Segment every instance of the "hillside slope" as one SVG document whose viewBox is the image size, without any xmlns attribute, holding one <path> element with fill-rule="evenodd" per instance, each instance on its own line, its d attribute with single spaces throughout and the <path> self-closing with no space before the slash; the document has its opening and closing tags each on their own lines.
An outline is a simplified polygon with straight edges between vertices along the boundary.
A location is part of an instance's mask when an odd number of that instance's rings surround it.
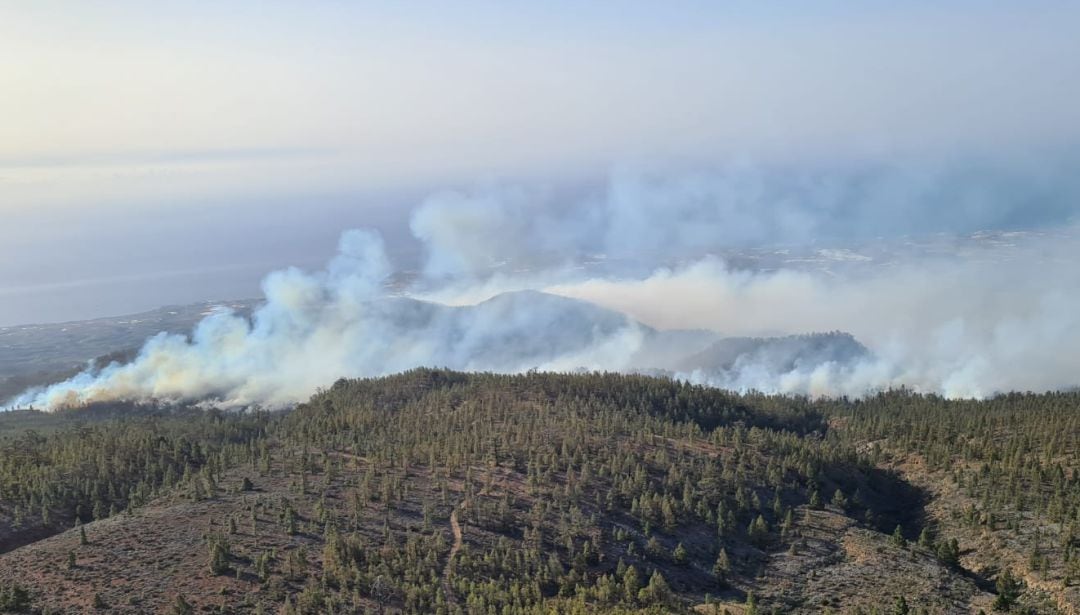
<svg viewBox="0 0 1080 615">
<path fill-rule="evenodd" d="M 897 524 L 916 535 L 923 521 L 923 492 L 871 464 L 854 447 L 831 436 L 826 416 L 804 399 L 732 394 L 644 376 L 531 374 L 511 376 L 420 370 L 382 379 L 341 381 L 284 417 L 267 417 L 266 436 L 208 448 L 172 487 L 163 483 L 147 503 L 0 555 L 0 587 L 19 584 L 35 608 L 82 613 L 96 606 L 116 612 L 184 612 L 183 605 L 226 612 L 344 613 L 380 609 L 418 613 L 677 612 L 730 608 L 749 603 L 783 612 L 890 608 L 901 595 L 910 605 L 940 612 L 964 612 L 993 598 L 973 576 L 926 551 L 897 544 L 888 534 Z M 213 436 L 220 417 L 207 419 L 201 437 Z"/>
</svg>

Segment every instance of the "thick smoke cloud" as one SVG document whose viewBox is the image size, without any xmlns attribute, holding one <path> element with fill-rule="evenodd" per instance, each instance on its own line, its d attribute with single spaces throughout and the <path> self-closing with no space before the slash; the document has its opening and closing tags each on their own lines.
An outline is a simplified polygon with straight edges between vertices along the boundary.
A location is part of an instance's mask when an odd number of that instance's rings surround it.
<svg viewBox="0 0 1080 615">
<path fill-rule="evenodd" d="M 790 331 L 846 330 L 871 349 L 874 355 L 853 363 L 823 363 L 781 374 L 747 367 L 718 377 L 691 373 L 690 379 L 731 388 L 819 394 L 863 394 L 870 390 L 902 386 L 954 396 L 985 396 L 1007 390 L 1046 390 L 1066 388 L 1080 384 L 1080 309 L 1080 237 L 1074 232 L 1055 238 L 1012 237 L 1021 244 L 984 246 L 962 257 L 924 257 L 883 267 L 870 266 L 847 276 L 833 276 L 820 271 L 788 270 L 765 272 L 734 271 L 712 258 L 675 270 L 662 270 L 641 281 L 592 280 L 553 287 L 549 291 L 622 311 L 650 326 L 712 329 L 726 335 L 767 335 Z"/>
<path fill-rule="evenodd" d="M 428 251 L 427 272 L 447 277 L 482 276 L 501 263 L 550 266 L 594 255 L 636 263 L 644 268 L 712 252 L 766 246 L 843 245 L 873 239 L 937 233 L 963 234 L 988 229 L 1051 227 L 1080 221 L 1080 156 L 1068 151 L 1060 153 L 960 161 L 927 159 L 831 166 L 735 163 L 701 172 L 680 173 L 649 169 L 615 171 L 605 185 L 574 194 L 543 188 L 492 186 L 472 192 L 443 192 L 422 203 L 412 218 L 412 229 Z"/>
<path fill-rule="evenodd" d="M 1048 390 L 1080 383 L 1080 266 L 1080 237 L 1070 225 L 1080 196 L 1061 163 L 1028 172 L 1023 165 L 982 165 L 933 169 L 865 168 L 844 173 L 735 166 L 718 172 L 683 175 L 616 174 L 604 189 L 568 192 L 517 186 L 435 194 L 413 212 L 410 228 L 426 254 L 420 273 L 402 282 L 377 231 L 359 230 L 343 234 L 337 256 L 321 271 L 282 270 L 264 279 L 265 304 L 249 319 L 224 311 L 209 316 L 188 336 L 162 334 L 148 340 L 134 361 L 80 374 L 68 381 L 21 395 L 11 405 L 53 408 L 95 401 L 128 399 L 211 400 L 224 406 L 292 404 L 339 377 L 382 375 L 420 366 L 499 371 L 599 369 L 659 373 L 722 387 L 817 395 L 858 395 L 888 387 L 905 386 L 952 396 L 983 396 L 1006 390 Z M 957 236 L 978 227 L 1008 228 L 1023 225 L 1056 230 Z M 913 243 L 902 235 L 950 232 Z M 766 338 L 834 331 L 846 334 Z"/>
</svg>

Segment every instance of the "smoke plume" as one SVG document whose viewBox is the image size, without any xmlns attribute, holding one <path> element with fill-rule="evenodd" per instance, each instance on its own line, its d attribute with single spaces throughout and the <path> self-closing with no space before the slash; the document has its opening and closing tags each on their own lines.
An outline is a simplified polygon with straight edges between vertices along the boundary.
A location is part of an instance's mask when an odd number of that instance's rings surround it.
<svg viewBox="0 0 1080 615">
<path fill-rule="evenodd" d="M 818 395 L 857 395 L 898 385 L 949 396 L 985 396 L 1008 390 L 1048 390 L 1075 386 L 1080 380 L 1080 236 L 1074 231 L 1073 176 L 1044 168 L 1035 174 L 970 167 L 926 171 L 866 169 L 844 174 L 735 167 L 720 172 L 666 177 L 617 174 L 603 190 L 572 194 L 520 186 L 435 194 L 413 211 L 410 227 L 426 256 L 419 273 L 409 277 L 394 268 L 379 232 L 367 229 L 344 232 L 336 255 L 321 272 L 289 269 L 272 273 L 263 280 L 264 303 L 248 318 L 225 310 L 208 315 L 189 335 L 160 334 L 148 340 L 133 361 L 88 370 L 64 382 L 25 392 L 8 405 L 52 408 L 109 400 L 208 400 L 224 406 L 291 404 L 340 377 L 383 375 L 419 366 L 510 372 L 530 370 L 610 370 L 658 373 L 724 388 Z M 1006 228 L 1026 211 L 1028 226 L 1042 225 L 1042 231 L 973 233 L 975 227 Z"/>
</svg>

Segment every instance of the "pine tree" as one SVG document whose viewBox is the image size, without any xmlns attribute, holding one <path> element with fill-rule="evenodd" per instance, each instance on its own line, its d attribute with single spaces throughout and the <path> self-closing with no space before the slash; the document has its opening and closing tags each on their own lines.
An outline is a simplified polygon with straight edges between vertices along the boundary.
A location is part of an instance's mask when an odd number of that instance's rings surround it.
<svg viewBox="0 0 1080 615">
<path fill-rule="evenodd" d="M 297 523 L 297 516 L 295 511 L 291 506 L 287 506 L 285 513 L 285 519 L 286 533 L 289 535 L 294 535 L 298 532 Z"/>
<path fill-rule="evenodd" d="M 622 581 L 624 597 L 628 602 L 632 603 L 636 601 L 640 590 L 640 578 L 637 570 L 635 566 L 631 565 L 627 569 L 623 575 Z"/>
<path fill-rule="evenodd" d="M 0 612 L 9 612 L 16 613 L 29 612 L 31 608 L 31 601 L 29 592 L 19 584 L 15 583 L 10 585 L 0 586 Z"/>
<path fill-rule="evenodd" d="M 194 609 L 192 605 L 188 603 L 182 594 L 178 594 L 172 606 L 172 615 L 194 615 Z"/>
<path fill-rule="evenodd" d="M 110 607 L 106 602 L 101 594 L 94 592 L 92 599 L 92 608 L 99 610 L 107 609 Z"/>
<path fill-rule="evenodd" d="M 794 524 L 793 513 L 792 509 L 788 509 L 783 519 L 781 527 L 781 536 L 785 539 L 790 536 Z"/>
<path fill-rule="evenodd" d="M 660 543 L 654 535 L 647 541 L 645 549 L 647 554 L 652 558 L 656 560 L 662 560 L 665 554 L 665 551 Z"/>
<path fill-rule="evenodd" d="M 923 548 L 928 550 L 933 548 L 933 541 L 930 533 L 929 528 L 925 527 L 921 530 L 918 540 L 919 547 Z"/>
<path fill-rule="evenodd" d="M 833 506 L 842 510 L 846 508 L 848 504 L 848 500 L 841 489 L 837 488 L 834 493 L 831 502 Z"/>
<path fill-rule="evenodd" d="M 672 556 L 676 564 L 683 565 L 687 564 L 688 557 L 688 553 L 687 551 L 681 542 L 679 542 L 676 547 L 673 551 Z"/>
<path fill-rule="evenodd" d="M 748 528 L 748 536 L 751 542 L 757 546 L 762 547 L 767 542 L 769 529 L 768 524 L 760 514 L 751 522 Z"/>
<path fill-rule="evenodd" d="M 727 581 L 731 568 L 729 557 L 725 549 L 721 548 L 713 567 L 713 572 L 719 586 L 723 587 L 727 587 Z"/>
<path fill-rule="evenodd" d="M 948 541 L 944 540 L 939 544 L 937 555 L 940 560 L 947 565 L 955 567 L 959 565 L 959 557 L 960 551 L 958 541 L 954 538 Z"/>
<path fill-rule="evenodd" d="M 993 605 L 994 609 L 1000 611 L 1008 611 L 1017 600 L 1020 594 L 1023 590 L 1023 583 L 1019 579 L 1015 578 L 1010 570 L 1006 569 L 997 578 L 995 585 L 998 594 Z"/>
<path fill-rule="evenodd" d="M 229 567 L 229 553 L 227 544 L 219 539 L 211 541 L 209 559 L 209 568 L 212 574 L 217 575 L 221 575 L 228 571 Z"/>
<path fill-rule="evenodd" d="M 669 586 L 661 573 L 656 569 L 651 576 L 648 586 L 639 592 L 639 597 L 641 601 L 648 604 L 661 605 L 668 603 L 671 598 L 671 591 Z"/>
<path fill-rule="evenodd" d="M 899 548 L 906 548 L 907 544 L 906 538 L 904 537 L 902 527 L 899 525 L 897 525 L 891 537 L 891 541 L 893 545 Z"/>
</svg>

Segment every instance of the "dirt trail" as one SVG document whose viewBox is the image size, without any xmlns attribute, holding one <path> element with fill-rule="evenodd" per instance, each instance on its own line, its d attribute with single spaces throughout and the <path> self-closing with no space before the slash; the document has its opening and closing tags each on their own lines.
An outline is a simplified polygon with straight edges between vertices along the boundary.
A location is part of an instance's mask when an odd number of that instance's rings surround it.
<svg viewBox="0 0 1080 615">
<path fill-rule="evenodd" d="M 458 605 L 457 597 L 454 595 L 450 581 L 451 566 L 454 558 L 462 546 L 463 540 L 462 530 L 457 518 L 457 510 L 456 508 L 451 512 L 450 519 L 451 530 L 453 535 L 453 541 L 442 576 L 442 584 L 443 592 L 446 597 L 447 602 L 452 605 Z"/>
</svg>

